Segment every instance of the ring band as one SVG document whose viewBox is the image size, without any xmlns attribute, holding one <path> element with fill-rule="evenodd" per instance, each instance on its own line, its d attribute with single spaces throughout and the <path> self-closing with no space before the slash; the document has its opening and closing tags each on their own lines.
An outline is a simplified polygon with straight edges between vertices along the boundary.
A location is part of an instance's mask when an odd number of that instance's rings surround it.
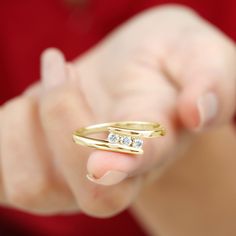
<svg viewBox="0 0 236 236">
<path fill-rule="evenodd" d="M 154 122 L 132 121 L 123 121 L 121 122 L 114 122 L 98 124 L 89 126 L 76 130 L 73 134 L 73 139 L 76 144 L 78 144 L 102 150 L 132 154 L 143 154 L 143 150 L 142 148 L 143 142 L 142 138 L 153 138 L 163 136 L 166 134 L 165 128 L 158 123 Z M 101 133 L 103 132 L 108 132 L 107 139 L 97 139 L 88 136 L 94 134 Z"/>
</svg>

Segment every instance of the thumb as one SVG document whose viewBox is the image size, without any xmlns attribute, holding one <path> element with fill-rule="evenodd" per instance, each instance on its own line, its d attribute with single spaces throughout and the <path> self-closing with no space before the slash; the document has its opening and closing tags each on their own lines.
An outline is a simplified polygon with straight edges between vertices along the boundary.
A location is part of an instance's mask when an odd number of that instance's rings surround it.
<svg viewBox="0 0 236 236">
<path fill-rule="evenodd" d="M 175 53 L 180 56 L 172 60 L 168 69 L 173 76 L 181 86 L 181 92 L 178 101 L 178 112 L 184 126 L 193 130 L 203 130 L 211 126 L 216 126 L 230 122 L 233 118 L 236 108 L 236 49 L 234 44 L 222 36 L 216 35 L 212 35 L 212 40 L 210 45 L 208 42 L 197 46 L 204 48 L 204 52 L 193 47 L 183 52 Z M 191 54 L 191 59 L 189 60 Z"/>
<path fill-rule="evenodd" d="M 191 83 L 186 83 L 183 87 L 182 93 L 180 94 L 178 102 L 178 111 L 181 119 L 184 125 L 190 129 L 198 131 L 206 129 L 207 127 L 214 126 L 230 122 L 232 120 L 235 113 L 236 105 L 236 70 L 234 73 L 231 69 L 231 76 L 225 76 L 221 78 L 208 77 L 203 75 L 204 80 L 202 79 L 192 79 Z M 235 73 L 235 79 L 233 76 Z"/>
<path fill-rule="evenodd" d="M 176 141 L 176 129 L 174 126 L 174 111 L 176 96 L 176 90 L 170 86 L 163 74 L 143 69 L 139 69 L 145 71 L 138 71 L 137 69 L 134 79 L 124 78 L 126 89 L 121 88 L 120 96 L 113 101 L 113 106 L 114 110 L 111 111 L 111 121 L 137 120 L 140 121 L 154 121 L 160 123 L 166 128 L 168 133 L 165 137 L 161 137 L 158 139 L 152 139 L 144 140 L 144 154 L 136 156 L 135 155 L 106 151 L 97 150 L 93 151 L 89 157 L 87 164 L 88 176 L 87 174 L 88 179 L 98 184 L 105 185 L 111 185 L 116 184 L 130 176 L 141 174 L 159 165 L 164 161 L 168 159 L 167 156 L 169 152 L 173 147 Z"/>
</svg>

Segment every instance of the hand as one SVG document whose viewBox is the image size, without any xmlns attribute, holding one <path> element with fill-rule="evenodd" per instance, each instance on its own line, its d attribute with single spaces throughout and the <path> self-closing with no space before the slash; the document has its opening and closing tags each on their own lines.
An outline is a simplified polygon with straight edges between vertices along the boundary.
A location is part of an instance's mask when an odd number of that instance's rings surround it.
<svg viewBox="0 0 236 236">
<path fill-rule="evenodd" d="M 23 95 L 5 104 L 1 112 L 1 151 L 3 183 L 3 199 L 6 203 L 31 212 L 44 213 L 62 212 L 80 209 L 90 215 L 102 217 L 113 215 L 129 206 L 135 199 L 141 188 L 142 184 L 152 180 L 174 159 L 178 157 L 186 143 L 186 130 L 203 130 L 207 127 L 229 122 L 235 111 L 236 74 L 235 67 L 236 58 L 235 47 L 228 38 L 188 9 L 174 6 L 151 9 L 132 19 L 114 32 L 97 46 L 72 64 L 66 64 L 61 54 L 54 50 L 47 50 L 42 57 L 42 86 L 32 88 Z M 148 141 L 145 146 L 145 155 L 139 158 L 124 154 L 101 151 L 93 151 L 88 148 L 77 146 L 71 140 L 72 132 L 79 127 L 96 123 L 112 121 L 113 120 L 152 120 L 160 122 L 168 129 L 168 135 L 158 140 Z M 85 177 L 87 170 L 90 175 L 90 181 Z M 187 134 L 190 141 L 195 135 Z"/>
</svg>

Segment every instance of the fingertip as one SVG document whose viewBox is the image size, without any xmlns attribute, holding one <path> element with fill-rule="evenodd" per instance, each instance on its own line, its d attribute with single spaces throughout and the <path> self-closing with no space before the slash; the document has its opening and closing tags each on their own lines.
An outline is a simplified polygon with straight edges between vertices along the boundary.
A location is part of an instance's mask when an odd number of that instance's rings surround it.
<svg viewBox="0 0 236 236">
<path fill-rule="evenodd" d="M 112 171 L 119 171 L 125 173 L 129 175 L 136 169 L 140 166 L 142 158 L 128 154 L 113 152 L 97 150 L 90 154 L 87 164 L 87 169 L 88 173 L 96 178 L 100 178 L 104 176 L 107 172 Z"/>
<path fill-rule="evenodd" d="M 41 79 L 43 87 L 46 90 L 53 88 L 62 83 L 66 80 L 66 70 L 65 66 L 66 64 L 65 59 L 63 53 L 59 50 L 55 48 L 47 48 L 41 55 Z"/>
<path fill-rule="evenodd" d="M 52 48 L 48 48 L 44 50 L 41 54 L 40 59 L 41 57 L 41 61 L 42 61 L 46 60 L 50 58 L 51 59 L 59 58 L 63 60 L 65 60 L 64 57 L 63 53 L 58 49 L 56 48 L 50 47 Z"/>
</svg>

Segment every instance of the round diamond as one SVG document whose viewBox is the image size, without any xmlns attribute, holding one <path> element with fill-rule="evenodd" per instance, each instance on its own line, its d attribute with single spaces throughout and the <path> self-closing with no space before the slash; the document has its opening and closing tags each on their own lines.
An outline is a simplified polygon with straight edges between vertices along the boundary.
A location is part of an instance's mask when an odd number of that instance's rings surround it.
<svg viewBox="0 0 236 236">
<path fill-rule="evenodd" d="M 119 142 L 119 135 L 111 133 L 108 135 L 108 142 L 110 143 L 114 143 L 112 144 L 117 143 Z"/>
<path fill-rule="evenodd" d="M 139 139 L 134 139 L 133 142 L 132 146 L 136 148 L 141 148 L 143 144 L 143 140 Z"/>
<path fill-rule="evenodd" d="M 132 141 L 131 137 L 125 136 L 121 138 L 121 143 L 125 145 L 130 146 L 132 142 Z"/>
</svg>

